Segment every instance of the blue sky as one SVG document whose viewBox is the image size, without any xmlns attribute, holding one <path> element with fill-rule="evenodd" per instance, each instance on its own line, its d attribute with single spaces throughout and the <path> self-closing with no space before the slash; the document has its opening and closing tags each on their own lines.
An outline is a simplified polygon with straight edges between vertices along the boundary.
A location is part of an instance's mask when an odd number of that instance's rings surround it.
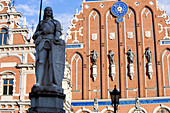
<svg viewBox="0 0 170 113">
<path fill-rule="evenodd" d="M 84 0 L 43 0 L 43 9 L 42 7 L 43 11 L 45 7 L 48 6 L 52 7 L 54 16 L 54 18 L 58 20 L 62 23 L 64 27 L 63 28 L 64 30 L 62 31 L 66 32 L 68 29 L 68 27 L 72 18 L 73 18 L 75 13 L 76 13 L 76 10 L 77 6 L 80 12 L 81 8 L 81 5 L 83 1 Z M 27 18 L 27 26 L 31 32 L 31 30 L 32 25 L 33 23 L 35 28 L 38 22 L 39 10 L 40 0 L 15 0 L 15 3 L 16 11 L 21 12 L 23 16 Z M 169 16 L 170 14 L 170 0 L 158 0 L 160 8 L 161 6 L 162 8 L 162 3 L 167 12 Z M 21 24 L 22 26 L 23 19 L 22 17 L 21 20 Z M 43 16 L 43 13 L 42 14 Z"/>
</svg>

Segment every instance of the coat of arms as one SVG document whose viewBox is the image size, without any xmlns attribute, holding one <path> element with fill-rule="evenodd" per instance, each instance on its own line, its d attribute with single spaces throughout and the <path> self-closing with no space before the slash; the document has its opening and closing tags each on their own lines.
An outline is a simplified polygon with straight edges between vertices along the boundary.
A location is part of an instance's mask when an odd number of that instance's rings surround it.
<svg viewBox="0 0 170 113">
<path fill-rule="evenodd" d="M 133 32 L 127 32 L 127 37 L 130 39 L 134 38 L 133 37 Z"/>
<path fill-rule="evenodd" d="M 113 40 L 114 38 L 115 40 L 115 33 L 109 33 L 109 39 Z"/>
<path fill-rule="evenodd" d="M 150 38 L 151 36 L 151 31 L 145 31 L 145 36 L 146 38 Z"/>
</svg>

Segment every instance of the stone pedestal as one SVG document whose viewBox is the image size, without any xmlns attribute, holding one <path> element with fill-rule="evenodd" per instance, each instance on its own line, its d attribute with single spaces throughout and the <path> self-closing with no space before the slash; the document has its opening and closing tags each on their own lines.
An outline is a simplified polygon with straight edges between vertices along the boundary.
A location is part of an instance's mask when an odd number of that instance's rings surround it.
<svg viewBox="0 0 170 113">
<path fill-rule="evenodd" d="M 133 80 L 134 72 L 134 64 L 132 63 L 130 63 L 128 68 L 129 70 L 129 75 L 131 80 Z"/>
<path fill-rule="evenodd" d="M 111 78 L 113 82 L 114 79 L 116 74 L 115 69 L 115 64 L 112 64 L 110 68 L 111 68 L 110 72 L 111 74 Z"/>
<path fill-rule="evenodd" d="M 92 73 L 93 81 L 96 81 L 97 75 L 97 65 L 93 65 L 92 68 Z"/>
<path fill-rule="evenodd" d="M 149 77 L 149 79 L 151 79 L 153 74 L 152 63 L 147 63 L 147 73 Z"/>
<path fill-rule="evenodd" d="M 65 113 L 65 111 L 63 109 L 63 105 L 65 97 L 65 94 L 63 94 L 63 90 L 62 88 L 58 88 L 54 86 L 34 86 L 32 89 L 31 94 L 30 92 L 29 97 L 31 100 L 31 107 L 28 112 L 29 113 Z"/>
</svg>

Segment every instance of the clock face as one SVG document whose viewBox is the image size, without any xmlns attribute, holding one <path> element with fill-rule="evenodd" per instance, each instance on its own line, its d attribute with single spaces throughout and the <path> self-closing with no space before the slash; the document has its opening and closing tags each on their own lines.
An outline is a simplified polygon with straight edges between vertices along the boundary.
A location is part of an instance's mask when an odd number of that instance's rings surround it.
<svg viewBox="0 0 170 113">
<path fill-rule="evenodd" d="M 116 4 L 115 2 L 111 8 L 111 10 L 112 14 L 118 17 L 126 15 L 128 11 L 128 7 L 126 3 L 122 2 L 116 2 Z"/>
</svg>

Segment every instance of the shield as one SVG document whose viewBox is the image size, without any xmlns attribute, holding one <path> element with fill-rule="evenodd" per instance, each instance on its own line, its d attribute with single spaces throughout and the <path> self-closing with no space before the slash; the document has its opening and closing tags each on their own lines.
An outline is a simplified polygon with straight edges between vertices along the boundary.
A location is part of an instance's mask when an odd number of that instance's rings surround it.
<svg viewBox="0 0 170 113">
<path fill-rule="evenodd" d="M 60 40 L 58 44 L 53 43 L 52 46 L 52 52 L 53 62 L 54 78 L 54 82 L 57 86 L 61 88 L 62 86 L 62 80 L 64 76 L 65 60 L 65 42 L 62 40 Z"/>
</svg>

